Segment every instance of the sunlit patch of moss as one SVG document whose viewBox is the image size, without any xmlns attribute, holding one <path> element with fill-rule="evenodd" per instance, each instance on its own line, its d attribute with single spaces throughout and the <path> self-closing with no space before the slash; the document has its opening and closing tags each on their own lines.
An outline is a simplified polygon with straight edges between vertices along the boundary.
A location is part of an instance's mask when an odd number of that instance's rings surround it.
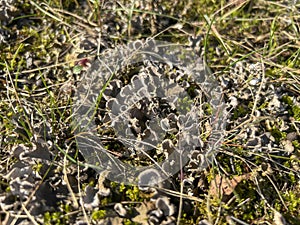
<svg viewBox="0 0 300 225">
<path fill-rule="evenodd" d="M 205 103 L 204 106 L 205 114 L 210 116 L 211 115 L 213 114 L 213 108 L 209 103 Z"/>
<path fill-rule="evenodd" d="M 137 186 L 131 185 L 126 185 L 123 183 L 121 183 L 119 187 L 119 192 L 124 195 L 125 199 L 123 200 L 137 201 L 141 200 L 140 197 L 140 192 Z"/>
<path fill-rule="evenodd" d="M 288 175 L 289 175 L 290 180 L 289 180 L 292 184 L 296 184 L 297 182 L 297 180 L 295 175 L 291 170 Z"/>
<path fill-rule="evenodd" d="M 292 106 L 293 104 L 293 100 L 290 96 L 286 95 L 282 96 L 282 101 L 288 105 L 288 106 Z"/>
<path fill-rule="evenodd" d="M 300 144 L 298 140 L 293 140 L 295 141 L 292 141 L 293 146 L 297 149 L 300 149 Z"/>
<path fill-rule="evenodd" d="M 43 166 L 43 164 L 41 163 L 36 163 L 32 168 L 34 171 L 39 172 Z"/>
<path fill-rule="evenodd" d="M 285 200 L 285 202 L 289 210 L 289 213 L 296 215 L 300 210 L 300 188 L 297 189 L 299 190 L 290 190 L 282 194 L 282 195 Z"/>
<path fill-rule="evenodd" d="M 265 101 L 267 102 L 263 102 L 258 108 L 259 110 L 264 109 L 269 105 L 269 102 Z"/>
<path fill-rule="evenodd" d="M 121 192 L 125 192 L 124 191 L 126 188 L 125 184 L 123 183 L 121 183 L 119 187 L 119 191 Z"/>
<path fill-rule="evenodd" d="M 278 211 L 281 211 L 283 207 L 282 202 L 279 201 L 279 199 L 275 199 L 273 205 L 274 205 L 274 209 Z"/>
<path fill-rule="evenodd" d="M 71 212 L 72 208 L 71 210 L 71 205 L 69 204 L 61 204 L 61 207 L 64 212 L 67 213 Z"/>
<path fill-rule="evenodd" d="M 300 107 L 296 105 L 294 105 L 293 107 L 292 105 L 292 110 L 293 116 L 296 121 L 300 121 Z"/>
<path fill-rule="evenodd" d="M 132 201 L 138 201 L 142 200 L 140 198 L 140 192 L 137 186 L 132 186 L 130 189 L 126 190 L 126 196 Z"/>
<path fill-rule="evenodd" d="M 112 201 L 113 200 L 109 197 L 104 197 L 100 199 L 100 204 L 103 206 L 105 206 L 111 203 Z"/>
<path fill-rule="evenodd" d="M 179 98 L 178 100 L 178 104 L 179 108 L 180 109 L 185 112 L 189 112 L 191 109 L 192 103 L 193 105 L 193 100 L 186 96 L 187 97 L 181 98 L 183 99 Z"/>
<path fill-rule="evenodd" d="M 114 202 L 127 201 L 138 202 L 143 200 L 145 196 L 140 191 L 137 186 L 133 185 L 126 185 L 123 183 L 110 182 L 110 187 L 113 193 L 111 197 L 106 199 L 107 204 Z"/>
<path fill-rule="evenodd" d="M 73 210 L 72 209 L 71 205 L 67 204 L 60 204 L 59 207 L 59 211 L 53 212 L 46 212 L 44 215 L 44 224 L 50 225 L 55 224 L 59 225 L 60 224 L 69 224 L 69 218 L 70 220 L 68 213 L 69 213 Z"/>
<path fill-rule="evenodd" d="M 300 121 L 300 108 L 299 106 L 294 104 L 293 102 L 293 98 L 287 95 L 283 96 L 282 97 L 282 101 L 288 105 L 288 109 L 289 113 L 293 116 L 296 121 Z"/>
<path fill-rule="evenodd" d="M 113 190 L 114 189 L 119 185 L 119 183 L 112 181 L 110 182 L 110 186 Z"/>
<path fill-rule="evenodd" d="M 96 221 L 102 219 L 106 218 L 106 210 L 96 210 L 98 211 L 93 211 L 92 216 L 91 215 L 92 220 Z"/>
<path fill-rule="evenodd" d="M 123 221 L 123 224 L 126 225 L 138 225 L 141 223 L 134 222 L 129 219 L 125 218 Z"/>
<path fill-rule="evenodd" d="M 49 225 L 56 224 L 54 225 L 59 225 L 68 224 L 69 219 L 68 215 L 63 213 L 64 212 L 46 212 L 44 215 L 44 222 L 43 224 Z"/>
</svg>

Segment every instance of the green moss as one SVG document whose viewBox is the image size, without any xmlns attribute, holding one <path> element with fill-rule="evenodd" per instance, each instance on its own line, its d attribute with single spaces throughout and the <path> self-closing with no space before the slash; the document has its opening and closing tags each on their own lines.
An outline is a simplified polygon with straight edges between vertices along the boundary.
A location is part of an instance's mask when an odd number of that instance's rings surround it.
<svg viewBox="0 0 300 225">
<path fill-rule="evenodd" d="M 300 121 L 300 107 L 298 105 L 294 105 L 293 100 L 293 98 L 287 95 L 286 95 L 282 97 L 282 101 L 288 105 L 288 109 L 289 113 L 293 116 L 296 121 Z"/>
<path fill-rule="evenodd" d="M 140 198 L 140 192 L 137 186 L 132 186 L 131 188 L 126 191 L 126 196 L 132 201 L 138 201 L 142 200 Z"/>
<path fill-rule="evenodd" d="M 291 213 L 296 213 L 300 211 L 300 196 L 299 189 L 298 192 L 291 190 L 284 193 L 283 194 L 283 198 L 287 201 L 285 201 L 290 212 Z"/>
<path fill-rule="evenodd" d="M 269 105 L 269 102 L 265 102 L 258 107 L 259 110 L 264 109 Z"/>
<path fill-rule="evenodd" d="M 205 114 L 208 115 L 212 115 L 213 111 L 213 110 L 212 106 L 208 103 L 205 103 L 204 106 Z"/>
<path fill-rule="evenodd" d="M 105 206 L 112 202 L 112 199 L 108 197 L 104 197 L 106 198 L 101 198 L 100 202 L 102 206 Z"/>
<path fill-rule="evenodd" d="M 121 192 L 125 192 L 124 191 L 126 188 L 125 184 L 123 183 L 121 183 L 119 187 L 119 191 Z"/>
<path fill-rule="evenodd" d="M 98 210 L 93 212 L 91 218 L 92 216 L 92 220 L 98 221 L 96 220 L 104 219 L 106 216 L 106 210 Z"/>
<path fill-rule="evenodd" d="M 38 172 L 40 171 L 43 166 L 43 164 L 41 163 L 37 163 L 32 167 L 33 171 Z"/>
<path fill-rule="evenodd" d="M 243 105 L 238 105 L 234 110 L 233 114 L 233 118 L 234 120 L 241 117 L 244 117 L 249 111 L 248 107 L 246 107 Z"/>
<path fill-rule="evenodd" d="M 68 224 L 68 216 L 65 214 L 61 212 L 46 212 L 44 215 L 44 223 L 42 224 L 49 225 L 61 225 Z"/>
<path fill-rule="evenodd" d="M 272 136 L 276 139 L 274 140 L 279 143 L 280 141 L 286 138 L 286 132 L 280 131 L 280 129 L 279 129 L 275 126 L 273 126 L 271 132 Z"/>
<path fill-rule="evenodd" d="M 300 149 L 300 142 L 299 144 L 298 140 L 293 140 L 295 141 L 292 141 L 293 146 L 298 149 Z"/>
<path fill-rule="evenodd" d="M 289 180 L 292 184 L 296 184 L 297 182 L 297 178 L 296 178 L 294 173 L 291 171 L 289 173 Z"/>
<path fill-rule="evenodd" d="M 124 225 L 138 225 L 141 223 L 134 222 L 129 219 L 124 219 L 123 222 Z"/>
<path fill-rule="evenodd" d="M 293 104 L 293 100 L 290 96 L 286 95 L 282 96 L 282 101 L 288 105 L 288 106 L 292 106 Z"/>
<path fill-rule="evenodd" d="M 292 105 L 292 110 L 293 116 L 296 121 L 300 121 L 300 107 L 296 105 L 294 105 L 293 107 Z"/>
<path fill-rule="evenodd" d="M 187 96 L 181 99 L 180 97 L 178 100 L 178 106 L 180 110 L 186 113 L 190 111 L 191 110 L 190 106 L 191 107 L 192 104 L 193 106 L 193 100 L 191 99 Z"/>
</svg>

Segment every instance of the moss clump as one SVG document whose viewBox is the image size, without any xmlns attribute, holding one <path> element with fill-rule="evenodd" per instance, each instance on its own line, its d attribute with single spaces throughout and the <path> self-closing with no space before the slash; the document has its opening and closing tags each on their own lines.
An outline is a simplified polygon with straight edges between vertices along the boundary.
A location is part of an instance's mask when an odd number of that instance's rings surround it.
<svg viewBox="0 0 300 225">
<path fill-rule="evenodd" d="M 234 109 L 233 115 L 233 119 L 235 120 L 242 117 L 247 116 L 245 115 L 249 114 L 247 113 L 252 111 L 247 107 L 244 105 L 238 105 L 236 109 Z"/>
<path fill-rule="evenodd" d="M 282 101 L 288 105 L 288 106 L 292 106 L 293 104 L 293 100 L 290 96 L 286 95 L 282 96 Z"/>
<path fill-rule="evenodd" d="M 282 101 L 287 104 L 288 108 L 288 112 L 293 116 L 296 121 L 300 121 L 300 108 L 299 106 L 294 104 L 293 98 L 290 96 L 286 95 L 282 97 Z"/>
<path fill-rule="evenodd" d="M 68 221 L 69 219 L 67 215 L 62 212 L 46 212 L 44 215 L 44 224 L 47 225 L 61 225 L 70 223 Z"/>
<path fill-rule="evenodd" d="M 300 121 L 300 107 L 296 105 L 295 105 L 293 106 L 292 107 L 292 111 L 291 109 L 292 113 L 292 114 L 294 118 L 296 121 Z"/>
<path fill-rule="evenodd" d="M 272 136 L 276 139 L 274 140 L 279 143 L 280 141 L 286 138 L 286 132 L 280 131 L 280 129 L 275 126 L 273 126 L 271 130 L 271 132 Z"/>
<path fill-rule="evenodd" d="M 91 218 L 93 219 L 91 220 L 97 221 L 101 219 L 102 219 L 106 218 L 106 210 L 98 210 L 93 212 Z"/>
</svg>

